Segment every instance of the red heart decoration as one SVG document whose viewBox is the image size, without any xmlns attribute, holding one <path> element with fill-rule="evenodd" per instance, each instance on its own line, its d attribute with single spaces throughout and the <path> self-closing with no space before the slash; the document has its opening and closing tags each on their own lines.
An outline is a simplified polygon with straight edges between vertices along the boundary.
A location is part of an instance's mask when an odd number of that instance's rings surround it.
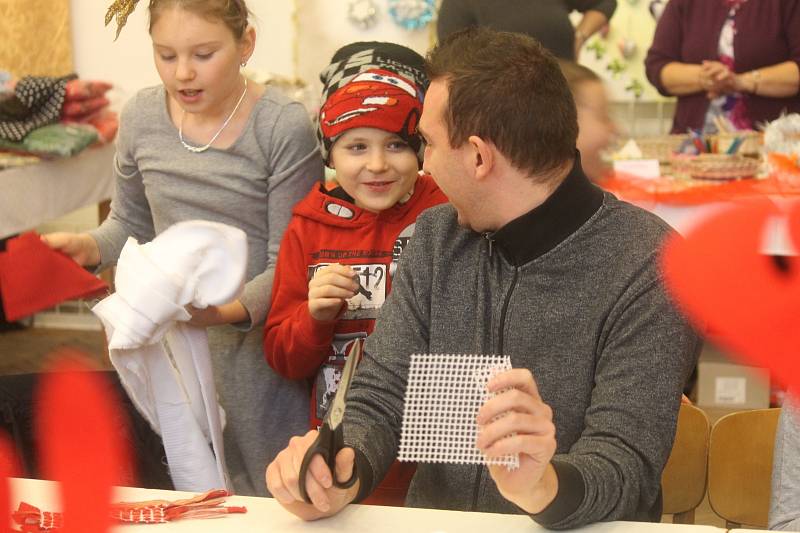
<svg viewBox="0 0 800 533">
<path fill-rule="evenodd" d="M 36 398 L 36 430 L 41 447 L 40 454 L 42 469 L 46 478 L 60 481 L 64 516 L 64 533 L 103 533 L 110 531 L 112 486 L 119 483 L 125 471 L 130 471 L 130 451 L 127 445 L 128 439 L 121 434 L 120 426 L 127 427 L 127 421 L 120 409 L 120 402 L 110 385 L 104 381 L 101 373 L 92 371 L 92 365 L 78 351 L 63 349 L 52 370 L 43 375 Z"/>
<path fill-rule="evenodd" d="M 11 532 L 11 510 L 12 502 L 9 477 L 19 476 L 20 469 L 14 447 L 8 436 L 4 434 L 0 434 L 0 532 L 5 533 Z"/>
<path fill-rule="evenodd" d="M 4 309 L 9 322 L 51 307 L 68 299 L 94 296 L 107 290 L 107 284 L 82 268 L 69 257 L 52 249 L 43 242 L 37 234 L 30 232 L 8 241 L 6 252 L 0 252 L 0 283 Z"/>
<path fill-rule="evenodd" d="M 770 201 L 762 200 L 738 206 L 712 216 L 698 225 L 683 238 L 676 235 L 668 240 L 663 251 L 662 266 L 667 288 L 689 318 L 702 330 L 704 324 L 712 339 L 744 363 L 769 369 L 772 376 L 781 386 L 800 389 L 800 266 L 795 257 L 783 257 L 778 260 L 761 252 L 766 223 L 772 216 L 785 216 Z M 788 219 L 789 236 L 796 249 L 800 249 L 800 202 L 790 207 Z"/>
</svg>

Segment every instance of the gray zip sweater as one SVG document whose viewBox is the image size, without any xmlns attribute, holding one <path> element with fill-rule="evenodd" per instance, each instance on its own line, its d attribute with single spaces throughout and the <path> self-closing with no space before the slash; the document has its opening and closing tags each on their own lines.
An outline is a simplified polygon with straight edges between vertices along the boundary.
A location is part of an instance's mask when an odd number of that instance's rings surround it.
<svg viewBox="0 0 800 533">
<path fill-rule="evenodd" d="M 578 161 L 570 174 L 545 203 L 486 237 L 458 226 L 454 209 L 448 205 L 430 209 L 419 217 L 414 238 L 402 258 L 391 296 L 387 299 L 349 393 L 345 425 L 346 442 L 355 448 L 362 498 L 376 486 L 397 454 L 410 353 L 509 354 L 513 366 L 531 369 L 544 401 L 553 408 L 558 448 L 552 462 L 560 481 L 557 498 L 534 520 L 550 528 L 570 528 L 597 521 L 661 519 L 660 476 L 673 442 L 682 387 L 696 361 L 699 339 L 667 299 L 658 272 L 658 249 L 670 228 L 658 218 L 599 190 L 584 177 Z M 521 513 L 521 509 L 503 498 L 485 468 L 468 465 L 419 464 L 406 501 L 410 506 L 486 512 Z"/>
</svg>

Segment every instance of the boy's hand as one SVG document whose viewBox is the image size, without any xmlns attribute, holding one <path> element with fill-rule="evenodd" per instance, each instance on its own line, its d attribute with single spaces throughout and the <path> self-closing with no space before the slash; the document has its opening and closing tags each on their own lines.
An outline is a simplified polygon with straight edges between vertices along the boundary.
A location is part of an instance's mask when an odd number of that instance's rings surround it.
<svg viewBox="0 0 800 533">
<path fill-rule="evenodd" d="M 313 278 L 309 281 L 308 304 L 310 314 L 316 321 L 330 321 L 336 319 L 347 299 L 356 295 L 359 285 L 354 278 L 357 274 L 351 267 L 339 264 L 331 264 L 317 270 Z"/>
<path fill-rule="evenodd" d="M 552 410 L 541 398 L 532 373 L 526 369 L 513 369 L 493 377 L 487 385 L 488 391 L 499 393 L 484 404 L 478 412 L 477 420 L 480 430 L 476 446 L 489 457 L 498 457 L 508 454 L 519 454 L 519 469 L 509 470 L 505 466 L 493 465 L 488 469 L 500 493 L 507 499 L 528 512 L 534 514 L 540 512 L 555 498 L 558 488 L 557 476 L 550 462 L 556 450 L 555 427 L 552 418 Z"/>
<path fill-rule="evenodd" d="M 354 499 L 358 493 L 360 485 L 359 480 L 349 489 L 338 489 L 332 485 L 332 475 L 336 475 L 337 480 L 346 480 L 350 478 L 353 471 L 355 456 L 353 449 L 348 447 L 339 451 L 336 458 L 335 474 L 331 472 L 322 457 L 318 455 L 314 457 L 309 466 L 306 482 L 306 490 L 313 504 L 305 503 L 300 494 L 298 479 L 301 465 L 306 452 L 316 439 L 318 432 L 314 429 L 301 437 L 297 436 L 290 439 L 289 445 L 268 465 L 266 472 L 266 484 L 273 497 L 288 510 L 304 520 L 314 520 L 336 514 Z"/>
<path fill-rule="evenodd" d="M 100 252 L 96 241 L 87 233 L 78 233 L 56 232 L 40 236 L 41 240 L 51 248 L 61 252 L 69 256 L 77 263 L 82 266 L 96 265 L 100 263 Z"/>
</svg>

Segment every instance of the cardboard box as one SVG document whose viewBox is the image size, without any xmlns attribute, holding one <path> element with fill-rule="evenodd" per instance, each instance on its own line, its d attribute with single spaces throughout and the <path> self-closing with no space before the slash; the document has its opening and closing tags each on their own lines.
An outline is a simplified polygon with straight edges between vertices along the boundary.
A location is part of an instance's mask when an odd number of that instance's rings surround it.
<svg viewBox="0 0 800 533">
<path fill-rule="evenodd" d="M 734 410 L 764 408 L 770 407 L 770 389 L 769 374 L 766 369 L 741 365 L 734 362 L 718 352 L 704 350 L 698 364 L 697 405 L 704 407 L 730 409 Z"/>
</svg>

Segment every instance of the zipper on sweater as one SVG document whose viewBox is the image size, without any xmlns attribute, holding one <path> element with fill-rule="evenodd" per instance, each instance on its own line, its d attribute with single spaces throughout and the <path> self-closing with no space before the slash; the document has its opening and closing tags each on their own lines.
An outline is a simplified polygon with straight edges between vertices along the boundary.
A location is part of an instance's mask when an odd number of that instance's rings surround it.
<svg viewBox="0 0 800 533">
<path fill-rule="evenodd" d="M 517 284 L 519 271 L 519 267 L 515 267 L 511 285 L 506 295 L 501 312 L 499 328 L 499 336 L 498 351 L 497 355 L 501 356 L 504 355 L 504 325 L 511 296 L 515 289 Z"/>
<path fill-rule="evenodd" d="M 490 232 L 484 232 L 482 235 L 484 239 L 488 240 L 488 254 L 489 258 L 491 258 L 493 254 L 493 245 L 494 241 L 493 234 Z"/>
<path fill-rule="evenodd" d="M 470 510 L 474 512 L 477 508 L 477 502 L 479 495 L 480 482 L 483 466 L 478 465 L 476 471 L 473 487 L 473 491 L 472 504 Z M 488 242 L 488 257 L 491 259 L 493 255 L 493 246 L 494 240 L 492 232 L 485 232 L 481 235 Z"/>
<path fill-rule="evenodd" d="M 518 281 L 519 267 L 515 267 L 511 285 L 505 296 L 504 302 L 501 311 L 499 330 L 499 336 L 498 351 L 496 355 L 504 355 L 504 324 L 511 296 L 515 289 Z M 481 475 L 483 466 L 479 465 L 476 474 L 475 478 L 471 511 L 476 513 L 478 500 Z M 493 241 L 488 233 L 483 235 L 490 242 L 490 256 L 492 251 L 491 244 Z"/>
<path fill-rule="evenodd" d="M 472 505 L 470 509 L 471 512 L 475 512 L 477 508 L 477 500 L 478 500 L 481 475 L 483 467 L 482 465 L 478 465 L 475 477 L 473 492 Z"/>
</svg>

